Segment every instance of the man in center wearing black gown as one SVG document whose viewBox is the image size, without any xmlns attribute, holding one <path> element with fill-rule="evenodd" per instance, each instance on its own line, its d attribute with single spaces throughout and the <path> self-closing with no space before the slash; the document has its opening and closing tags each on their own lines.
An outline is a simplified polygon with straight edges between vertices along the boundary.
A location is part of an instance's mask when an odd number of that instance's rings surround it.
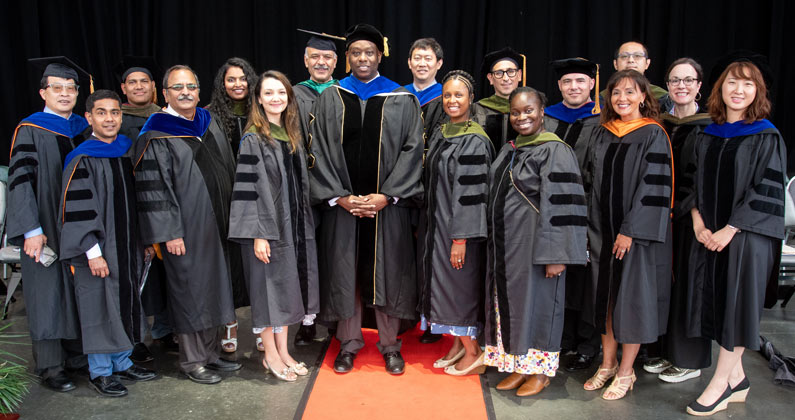
<svg viewBox="0 0 795 420">
<path fill-rule="evenodd" d="M 388 373 L 403 374 L 404 362 L 400 353 L 401 343 L 397 336 L 401 319 L 416 319 L 417 293 L 416 267 L 412 220 L 414 198 L 422 194 L 421 176 L 423 145 L 423 128 L 419 105 L 415 96 L 391 80 L 379 75 L 378 66 L 385 51 L 385 39 L 377 29 L 368 24 L 358 24 L 348 30 L 346 36 L 346 57 L 352 70 L 351 75 L 325 90 L 316 101 L 313 112 L 316 118 L 310 127 L 312 142 L 310 150 L 315 162 L 310 174 L 312 204 L 322 206 L 318 243 L 318 260 L 320 280 L 320 320 L 337 323 L 336 337 L 341 341 L 341 348 L 334 364 L 335 372 L 346 373 L 352 369 L 355 355 L 364 345 L 361 329 L 363 304 L 374 309 L 379 333 L 378 349 L 383 355 Z"/>
</svg>

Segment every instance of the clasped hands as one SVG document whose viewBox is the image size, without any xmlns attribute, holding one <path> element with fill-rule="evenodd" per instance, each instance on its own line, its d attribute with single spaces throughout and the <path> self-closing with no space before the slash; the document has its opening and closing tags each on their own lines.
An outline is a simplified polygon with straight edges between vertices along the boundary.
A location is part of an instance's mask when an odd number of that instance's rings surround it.
<svg viewBox="0 0 795 420">
<path fill-rule="evenodd" d="M 737 231 L 728 225 L 725 226 L 714 233 L 706 227 L 701 216 L 697 209 L 693 208 L 691 212 L 694 234 L 698 242 L 704 245 L 709 251 L 720 252 L 730 243 Z"/>
<path fill-rule="evenodd" d="M 358 217 L 368 217 L 372 218 L 388 204 L 387 198 L 385 195 L 376 193 L 363 196 L 357 195 L 350 195 L 346 197 L 342 197 L 337 200 L 337 204 L 339 205 L 352 215 Z"/>
</svg>

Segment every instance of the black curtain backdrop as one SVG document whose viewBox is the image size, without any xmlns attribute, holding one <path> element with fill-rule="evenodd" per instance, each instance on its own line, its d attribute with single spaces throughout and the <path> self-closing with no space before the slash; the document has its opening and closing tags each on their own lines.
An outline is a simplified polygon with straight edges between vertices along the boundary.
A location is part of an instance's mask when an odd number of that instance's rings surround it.
<svg viewBox="0 0 795 420">
<path fill-rule="evenodd" d="M 527 56 L 527 84 L 546 92 L 553 103 L 561 99 L 548 63 L 555 59 L 582 55 L 601 64 L 602 88 L 613 71 L 613 51 L 624 41 L 637 40 L 647 44 L 652 62 L 646 74 L 652 83 L 665 87 L 663 79 L 668 64 L 681 56 L 691 56 L 701 63 L 707 75 L 719 57 L 732 49 L 751 49 L 769 57 L 775 80 L 770 97 L 774 102 L 773 122 L 781 130 L 791 151 L 795 123 L 785 116 L 794 114 L 795 105 L 785 99 L 793 97 L 795 62 L 789 42 L 794 40 L 792 1 L 782 0 L 731 1 L 645 0 L 588 1 L 568 0 L 544 1 L 453 1 L 431 0 L 265 1 L 245 0 L 207 1 L 127 0 L 83 1 L 26 0 L 5 2 L 0 26 L 0 78 L 4 83 L 4 94 L 0 96 L 1 164 L 7 164 L 11 136 L 18 121 L 44 106 L 38 95 L 39 73 L 33 74 L 26 62 L 27 58 L 65 54 L 94 75 L 96 88 L 120 89 L 112 70 L 124 55 L 153 55 L 164 69 L 174 64 L 188 64 L 197 71 L 202 86 L 201 105 L 209 103 L 215 72 L 229 56 L 239 56 L 248 59 L 259 73 L 272 68 L 285 72 L 294 84 L 309 77 L 303 65 L 303 49 L 308 37 L 294 29 L 301 28 L 342 35 L 350 25 L 364 21 L 378 27 L 389 39 L 392 54 L 381 61 L 380 73 L 404 85 L 412 80 L 406 62 L 411 41 L 421 37 L 434 37 L 442 44 L 445 57 L 439 78 L 448 71 L 459 68 L 471 72 L 478 82 L 479 98 L 493 93 L 479 67 L 486 52 L 510 45 Z M 82 113 L 88 90 L 86 82 L 81 87 L 77 110 Z M 345 77 L 341 45 L 335 78 Z M 790 153 L 789 173 L 795 172 L 795 153 Z M 701 91 L 705 99 L 712 88 L 705 81 Z"/>
</svg>

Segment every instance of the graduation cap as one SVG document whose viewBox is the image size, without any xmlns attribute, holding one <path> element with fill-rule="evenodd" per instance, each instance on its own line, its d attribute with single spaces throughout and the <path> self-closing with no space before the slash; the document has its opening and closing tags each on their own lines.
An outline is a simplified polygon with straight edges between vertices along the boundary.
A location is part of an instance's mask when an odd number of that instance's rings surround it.
<svg viewBox="0 0 795 420">
<path fill-rule="evenodd" d="M 385 56 L 389 57 L 389 49 L 387 37 L 383 36 L 381 32 L 372 25 L 364 23 L 360 23 L 350 27 L 346 32 L 345 38 L 346 40 L 346 49 L 349 48 L 352 43 L 361 40 L 366 40 L 374 43 L 379 50 Z"/>
<path fill-rule="evenodd" d="M 330 50 L 336 52 L 336 43 L 333 41 L 345 41 L 346 38 L 338 36 L 297 28 L 298 31 L 312 35 L 305 46 L 326 51 Z"/>
<path fill-rule="evenodd" d="M 506 47 L 502 49 L 488 53 L 484 58 L 482 66 L 482 73 L 485 75 L 491 73 L 491 70 L 496 63 L 503 60 L 509 60 L 515 63 L 520 70 L 522 70 L 522 86 L 526 86 L 526 74 L 525 70 L 526 66 L 526 58 L 524 55 L 517 52 L 510 47 Z"/>
<path fill-rule="evenodd" d="M 157 83 L 161 80 L 163 71 L 154 58 L 150 56 L 124 56 L 120 62 L 113 68 L 116 79 L 119 84 L 124 84 L 131 73 L 140 72 L 147 74 L 149 78 Z M 152 102 L 157 104 L 157 89 L 153 89 Z"/>
<path fill-rule="evenodd" d="M 68 58 L 64 56 L 53 56 L 51 57 L 32 58 L 27 60 L 29 65 L 32 67 L 35 73 L 42 72 L 42 77 L 52 76 L 67 79 L 73 79 L 78 86 L 81 82 L 89 84 L 89 93 L 94 93 L 93 78 L 87 71 L 83 69 Z M 37 88 L 41 88 L 38 84 L 40 79 L 34 78 Z"/>
<path fill-rule="evenodd" d="M 749 62 L 755 65 L 761 72 L 767 88 L 770 93 L 773 82 L 773 73 L 766 56 L 760 54 L 749 50 L 736 50 L 718 59 L 710 74 L 709 83 L 712 87 L 721 75 L 729 65 L 735 62 Z"/>
<path fill-rule="evenodd" d="M 592 110 L 593 115 L 599 114 L 601 110 L 600 103 L 600 99 L 598 94 L 599 90 L 599 66 L 598 64 L 584 58 L 577 57 L 552 61 L 550 64 L 558 80 L 567 74 L 574 73 L 578 73 L 585 74 L 592 78 L 596 79 L 595 84 L 595 92 L 597 92 L 595 100 L 595 104 Z"/>
</svg>

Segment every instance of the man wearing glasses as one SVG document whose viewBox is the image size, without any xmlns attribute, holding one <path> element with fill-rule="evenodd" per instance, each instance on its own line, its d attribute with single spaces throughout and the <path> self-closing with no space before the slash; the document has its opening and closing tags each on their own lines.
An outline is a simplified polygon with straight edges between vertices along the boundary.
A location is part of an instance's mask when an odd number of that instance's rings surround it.
<svg viewBox="0 0 795 420">
<path fill-rule="evenodd" d="M 88 124 L 84 118 L 72 112 L 78 96 L 78 67 L 64 56 L 47 58 L 30 60 L 34 66 L 46 66 L 41 79 L 39 93 L 45 104 L 44 110 L 31 115 L 20 122 L 15 131 L 11 147 L 8 190 L 7 231 L 9 243 L 23 246 L 21 257 L 22 278 L 26 281 L 23 290 L 27 312 L 36 374 L 41 376 L 44 385 L 53 390 L 63 392 L 75 389 L 75 384 L 64 372 L 64 362 L 70 367 L 82 367 L 87 364 L 80 343 L 79 326 L 70 274 L 66 265 L 52 261 L 53 250 L 59 250 L 60 240 L 58 217 L 64 157 L 79 143 Z M 81 70 L 85 75 L 83 81 L 88 82 L 90 76 Z"/>
<path fill-rule="evenodd" d="M 638 42 L 632 41 L 623 43 L 616 51 L 613 62 L 615 70 L 619 71 L 627 69 L 635 70 L 643 74 L 650 67 L 651 61 L 646 46 Z M 650 84 L 652 93 L 659 102 L 661 112 L 667 112 L 674 105 L 669 96 L 666 90 L 654 84 Z M 607 92 L 604 90 L 600 92 L 600 96 L 604 99 Z"/>
<path fill-rule="evenodd" d="M 232 297 L 227 237 L 229 214 L 235 170 L 235 163 L 231 147 L 219 125 L 204 108 L 196 108 L 200 98 L 198 78 L 190 67 L 177 64 L 165 72 L 163 90 L 168 106 L 164 111 L 152 114 L 142 128 L 135 145 L 135 172 L 141 240 L 145 244 L 155 244 L 160 248 L 166 269 L 167 303 L 174 329 L 179 338 L 179 369 L 190 379 L 198 383 L 209 384 L 221 381 L 221 376 L 208 370 L 233 371 L 241 368 L 240 364 L 219 358 L 220 344 L 217 332 L 218 327 L 235 319 Z"/>
<path fill-rule="evenodd" d="M 494 88 L 494 95 L 480 100 L 474 104 L 471 109 L 472 120 L 482 126 L 498 151 L 504 143 L 518 136 L 509 123 L 509 113 L 510 105 L 508 101 L 509 95 L 517 88 L 522 77 L 524 58 L 510 47 L 499 50 L 485 55 L 482 71 L 486 76 L 489 82 Z"/>
</svg>

